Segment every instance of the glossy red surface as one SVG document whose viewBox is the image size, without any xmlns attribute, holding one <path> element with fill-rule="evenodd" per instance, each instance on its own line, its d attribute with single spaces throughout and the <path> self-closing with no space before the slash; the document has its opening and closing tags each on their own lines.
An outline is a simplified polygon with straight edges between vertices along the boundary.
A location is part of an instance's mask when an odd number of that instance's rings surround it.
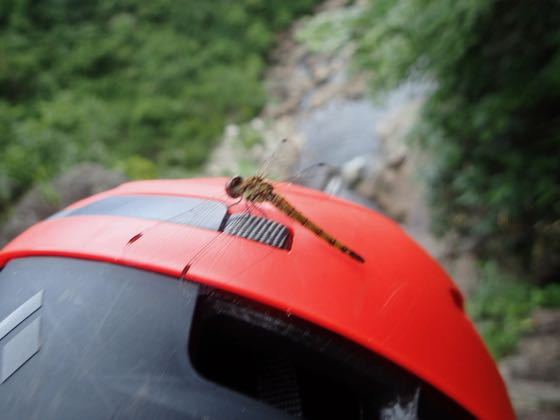
<svg viewBox="0 0 560 420">
<path fill-rule="evenodd" d="M 291 313 L 340 334 L 399 364 L 439 389 L 481 419 L 514 419 L 514 414 L 502 380 L 491 357 L 462 309 L 462 297 L 443 270 L 392 221 L 376 213 L 321 193 L 286 184 L 279 184 L 275 188 L 303 213 L 365 258 L 365 263 L 361 264 L 328 245 L 306 229 L 265 204 L 257 211 L 288 226 L 294 235 L 290 251 L 271 248 L 255 242 L 193 227 L 114 216 L 76 216 L 47 220 L 32 227 L 15 239 L 0 252 L 0 266 L 13 258 L 35 255 L 55 255 L 100 260 L 178 276 L 188 262 L 192 265 L 186 277 L 191 280 L 221 288 Z M 154 194 L 194 196 L 220 200 L 231 204 L 224 191 L 225 179 L 195 179 L 195 180 L 149 181 L 129 183 L 77 203 L 70 207 L 78 207 L 106 196 L 125 194 Z M 143 230 L 144 236 L 128 246 L 129 239 Z M 241 203 L 231 208 L 232 212 L 245 210 Z"/>
</svg>

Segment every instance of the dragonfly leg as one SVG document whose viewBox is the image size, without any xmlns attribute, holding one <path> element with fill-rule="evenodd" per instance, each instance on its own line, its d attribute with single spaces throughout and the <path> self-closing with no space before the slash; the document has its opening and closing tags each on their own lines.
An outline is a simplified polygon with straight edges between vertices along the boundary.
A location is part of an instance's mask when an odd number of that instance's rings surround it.
<svg viewBox="0 0 560 420">
<path fill-rule="evenodd" d="M 240 197 L 238 200 L 231 204 L 227 206 L 227 209 L 228 211 L 233 207 L 239 204 L 243 199 L 243 197 Z"/>
<path fill-rule="evenodd" d="M 265 218 L 266 218 L 266 214 L 263 209 L 262 209 L 254 203 L 249 201 L 247 201 L 247 212 L 250 213 L 254 212 L 258 213 L 260 217 Z"/>
</svg>

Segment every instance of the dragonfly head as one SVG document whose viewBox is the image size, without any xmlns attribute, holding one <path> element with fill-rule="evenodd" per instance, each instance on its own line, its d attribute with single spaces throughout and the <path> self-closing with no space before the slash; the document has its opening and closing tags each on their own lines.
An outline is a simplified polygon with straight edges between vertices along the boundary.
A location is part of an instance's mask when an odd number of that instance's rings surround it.
<svg viewBox="0 0 560 420">
<path fill-rule="evenodd" d="M 229 196 L 233 198 L 237 198 L 241 196 L 243 193 L 243 183 L 244 185 L 243 178 L 240 176 L 234 176 L 227 182 L 226 187 L 226 192 Z"/>
</svg>

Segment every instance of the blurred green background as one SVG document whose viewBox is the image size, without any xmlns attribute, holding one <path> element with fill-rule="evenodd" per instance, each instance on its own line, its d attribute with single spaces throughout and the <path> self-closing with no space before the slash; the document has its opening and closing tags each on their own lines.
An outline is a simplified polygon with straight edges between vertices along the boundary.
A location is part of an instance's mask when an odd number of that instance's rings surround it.
<svg viewBox="0 0 560 420">
<path fill-rule="evenodd" d="M 85 2 L 74 0 L 5 0 L 0 2 L 0 214 L 7 214 L 9 208 L 33 186 L 49 180 L 80 161 L 97 162 L 135 178 L 192 176 L 200 170 L 228 123 L 243 123 L 258 114 L 267 100 L 262 80 L 278 35 L 300 17 L 312 12 L 320 1 L 205 0 L 102 0 Z M 410 79 L 427 80 L 432 88 L 412 137 L 431 155 L 428 185 L 435 231 L 443 233 L 453 232 L 476 243 L 481 265 L 482 284 L 473 300 L 472 315 L 483 322 L 482 330 L 496 356 L 508 353 L 526 327 L 528 314 L 534 307 L 559 305 L 560 239 L 560 6 L 557 0 L 528 1 L 470 0 L 372 0 L 336 22 L 336 43 L 355 42 L 354 69 L 367 74 L 373 94 L 380 94 Z M 314 32 L 332 32 L 331 26 L 299 31 L 313 41 Z"/>
<path fill-rule="evenodd" d="M 184 176 L 194 173 L 200 168 L 221 134 L 226 122 L 247 120 L 258 112 L 266 100 L 261 82 L 267 54 L 274 44 L 275 34 L 289 25 L 294 18 L 310 10 L 315 1 L 270 2 L 263 0 L 217 1 L 125 0 L 121 1 L 105 0 L 86 2 L 71 0 L 8 0 L 0 3 L 0 209 L 4 208 L 36 182 L 48 179 L 76 162 L 87 160 L 122 169 L 131 177 Z"/>
</svg>

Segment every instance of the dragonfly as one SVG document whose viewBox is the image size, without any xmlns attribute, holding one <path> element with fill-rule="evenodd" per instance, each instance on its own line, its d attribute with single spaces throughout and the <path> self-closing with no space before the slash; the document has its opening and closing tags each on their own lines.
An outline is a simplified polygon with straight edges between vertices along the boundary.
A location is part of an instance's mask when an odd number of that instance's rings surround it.
<svg viewBox="0 0 560 420">
<path fill-rule="evenodd" d="M 245 179 L 240 176 L 235 176 L 230 179 L 226 185 L 226 193 L 234 199 L 241 198 L 251 203 L 259 203 L 268 202 L 280 211 L 306 228 L 333 247 L 357 261 L 361 263 L 365 262 L 364 258 L 313 222 L 299 211 L 286 199 L 281 195 L 275 191 L 273 184 L 260 175 L 255 175 Z"/>
<path fill-rule="evenodd" d="M 270 204 L 286 216 L 294 220 L 322 240 L 326 242 L 334 249 L 338 250 L 358 263 L 365 263 L 364 258 L 354 250 L 340 241 L 306 216 L 292 205 L 285 197 L 275 189 L 274 182 L 265 177 L 281 146 L 288 140 L 284 138 L 254 176 L 244 177 L 237 175 L 230 178 L 227 182 L 224 189 L 224 195 L 237 201 L 228 206 L 228 213 L 231 208 L 240 204 L 245 206 L 244 215 L 249 216 L 252 212 L 264 213 L 259 204 L 266 203 Z M 130 247 L 145 235 L 149 230 L 166 222 L 175 223 L 180 223 L 186 219 L 193 218 L 204 218 L 209 209 L 201 207 L 195 207 L 165 220 L 161 220 L 130 238 L 125 249 Z M 217 235 L 198 250 L 185 265 L 180 275 L 181 280 L 186 278 L 191 267 L 198 260 L 211 248 L 221 235 Z M 232 227 L 231 232 L 240 227 L 247 219 L 242 217 L 237 219 Z M 227 252 L 227 248 L 234 236 L 222 242 L 223 252 Z M 301 171 L 300 176 L 314 167 L 327 166 L 321 162 Z M 223 202 L 223 198 L 216 198 L 217 203 Z"/>
</svg>

